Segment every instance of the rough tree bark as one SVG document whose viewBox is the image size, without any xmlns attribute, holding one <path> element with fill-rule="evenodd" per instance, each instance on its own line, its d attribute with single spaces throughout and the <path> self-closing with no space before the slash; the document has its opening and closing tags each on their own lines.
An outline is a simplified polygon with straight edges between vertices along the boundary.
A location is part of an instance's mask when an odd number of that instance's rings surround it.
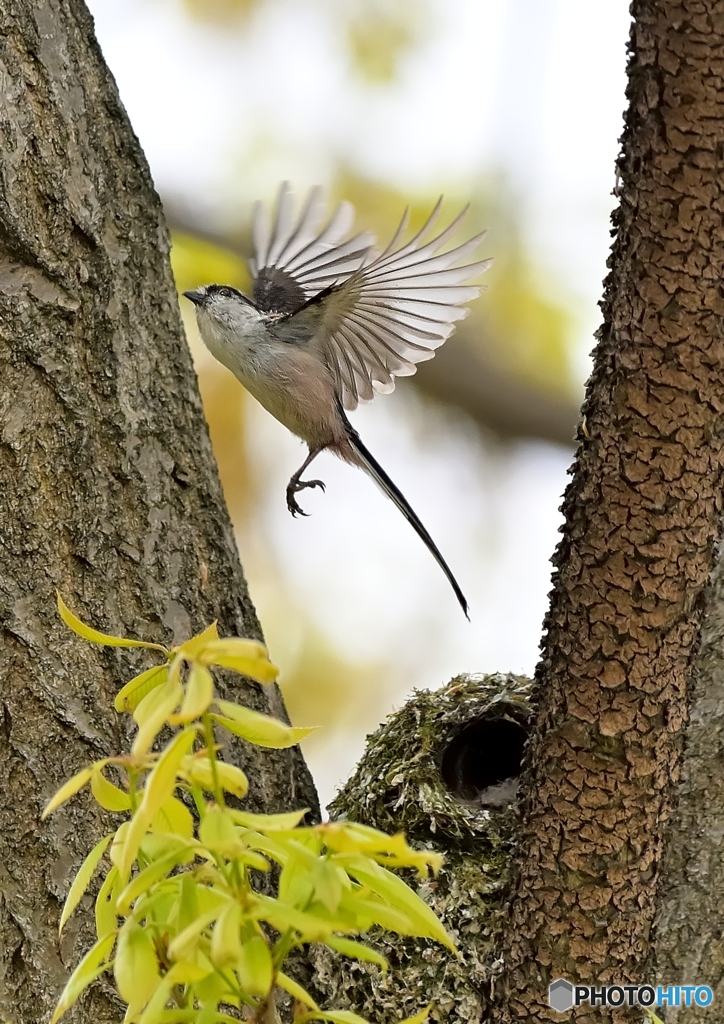
<svg viewBox="0 0 724 1024">
<path fill-rule="evenodd" d="M 723 299 L 724 5 L 720 0 L 634 0 L 627 115 L 620 162 L 620 209 L 603 306 L 604 320 L 585 403 L 579 450 L 564 504 L 564 536 L 555 558 L 556 576 L 538 675 L 539 710 L 531 750 L 518 883 L 510 925 L 503 940 L 508 982 L 507 1020 L 560 1019 L 547 1007 L 546 986 L 552 978 L 605 982 L 644 982 L 659 881 L 664 829 L 674 799 L 687 711 L 687 680 L 700 626 L 704 593 L 720 531 L 724 389 Z M 578 1011 L 577 1020 L 609 1020 L 617 1014 L 600 1008 Z"/>
<path fill-rule="evenodd" d="M 148 169 L 94 39 L 92 21 L 81 0 L 14 0 L 0 7 L 0 615 L 3 636 L 0 658 L 0 1020 L 28 1024 L 46 1019 L 88 934 L 74 924 L 58 950 L 57 917 L 73 874 L 105 825 L 81 796 L 41 826 L 39 812 L 60 781 L 89 761 L 123 749 L 125 738 L 111 704 L 119 684 L 144 665 L 144 656 L 90 647 L 69 633 L 55 617 L 56 587 L 74 610 L 104 630 L 173 643 L 217 619 L 223 635 L 261 635 L 237 555 L 214 464 L 168 263 L 168 237 Z M 313 787 L 299 753 L 236 749 L 254 783 L 250 802 L 258 807 L 317 806 Z M 120 1011 L 99 987 L 72 1020 L 117 1021 Z M 285 715 L 279 692 L 249 683 L 241 695 L 260 710 Z"/>
<path fill-rule="evenodd" d="M 709 1007 L 669 1008 L 666 1013 L 667 1024 L 717 1024 L 722 1018 L 721 1004 L 724 1000 L 724 950 L 721 943 L 724 930 L 724 846 L 722 842 L 724 815 L 724 642 L 724 552 L 721 548 L 707 600 L 700 647 L 694 666 L 692 691 L 677 807 L 668 830 L 661 886 L 661 907 L 655 931 L 655 976 L 662 983 L 707 983 L 714 991 L 714 1001 Z"/>
</svg>

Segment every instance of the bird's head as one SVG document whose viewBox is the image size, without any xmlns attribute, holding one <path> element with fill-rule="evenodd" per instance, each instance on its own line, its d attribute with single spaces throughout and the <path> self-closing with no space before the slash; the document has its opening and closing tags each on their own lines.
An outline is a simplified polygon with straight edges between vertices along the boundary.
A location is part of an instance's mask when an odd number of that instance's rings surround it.
<svg viewBox="0 0 724 1024">
<path fill-rule="evenodd" d="M 182 294 L 195 304 L 197 320 L 202 335 L 208 332 L 215 333 L 238 332 L 261 319 L 261 314 L 250 298 L 234 287 L 226 285 L 211 284 L 191 291 L 186 291 Z"/>
</svg>

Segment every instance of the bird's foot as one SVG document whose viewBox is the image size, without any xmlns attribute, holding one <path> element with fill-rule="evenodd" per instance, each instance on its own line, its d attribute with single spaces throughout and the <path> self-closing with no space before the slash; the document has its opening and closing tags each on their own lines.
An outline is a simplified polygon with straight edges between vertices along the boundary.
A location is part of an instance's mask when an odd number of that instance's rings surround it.
<svg viewBox="0 0 724 1024">
<path fill-rule="evenodd" d="M 323 492 L 327 489 L 323 481 L 316 479 L 304 481 L 299 479 L 291 478 L 286 492 L 287 508 L 293 516 L 299 515 L 308 516 L 309 514 L 303 511 L 296 500 L 295 494 L 307 488 L 321 488 Z"/>
</svg>

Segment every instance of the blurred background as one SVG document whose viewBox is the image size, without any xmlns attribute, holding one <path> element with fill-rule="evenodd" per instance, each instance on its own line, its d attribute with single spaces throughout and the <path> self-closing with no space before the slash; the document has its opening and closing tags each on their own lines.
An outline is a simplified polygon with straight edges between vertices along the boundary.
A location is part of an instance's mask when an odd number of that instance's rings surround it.
<svg viewBox="0 0 724 1024">
<path fill-rule="evenodd" d="M 465 233 L 489 227 L 481 255 L 496 258 L 471 313 L 432 362 L 351 418 L 365 441 L 409 499 L 455 572 L 471 604 L 468 624 L 441 572 L 404 519 L 363 474 L 323 454 L 313 467 L 328 489 L 302 495 L 309 518 L 292 520 L 285 507 L 285 485 L 307 450 L 257 405 L 201 345 L 187 301 L 182 304 L 212 437 L 247 578 L 294 723 L 321 727 L 304 746 L 324 804 L 353 768 L 369 732 L 416 687 L 438 687 L 460 672 L 534 671 L 565 484 L 608 254 L 614 168 L 624 103 L 628 0 L 244 0 L 90 0 L 98 37 L 152 170 L 174 236 L 173 263 L 179 291 L 216 280 L 248 289 L 249 215 L 254 199 L 272 200 L 282 179 L 291 180 L 300 199 L 311 184 L 323 183 L 333 199 L 350 198 L 357 210 L 359 227 L 372 228 L 385 243 L 408 203 L 417 223 L 443 192 L 449 216 L 471 202 Z"/>
</svg>

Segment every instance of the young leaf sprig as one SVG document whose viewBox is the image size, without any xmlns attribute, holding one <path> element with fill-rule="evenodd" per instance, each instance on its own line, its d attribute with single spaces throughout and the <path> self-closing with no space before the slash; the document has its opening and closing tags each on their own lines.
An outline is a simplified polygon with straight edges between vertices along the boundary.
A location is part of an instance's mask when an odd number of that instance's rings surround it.
<svg viewBox="0 0 724 1024">
<path fill-rule="evenodd" d="M 388 967 L 385 958 L 358 938 L 377 925 L 400 934 L 434 939 L 454 950 L 454 943 L 432 911 L 391 869 L 413 867 L 421 878 L 440 869 L 440 855 L 410 848 L 402 834 L 393 836 L 350 822 L 302 826 L 306 808 L 279 814 L 254 814 L 228 805 L 227 794 L 243 799 L 249 784 L 242 770 L 220 758 L 215 736 L 217 726 L 258 746 L 282 748 L 296 744 L 310 732 L 217 697 L 211 669 L 228 668 L 264 683 L 273 683 L 278 673 L 260 642 L 240 638 L 219 638 L 216 624 L 174 648 L 100 633 L 77 618 L 58 595 L 59 615 L 72 630 L 89 642 L 116 647 L 143 647 L 162 654 L 165 661 L 130 680 L 115 697 L 115 710 L 131 714 L 138 728 L 130 752 L 87 765 L 60 788 L 43 811 L 44 818 L 89 784 L 93 798 L 105 810 L 125 816 L 115 832 L 107 835 L 90 851 L 70 888 L 60 919 L 61 930 L 82 899 L 99 865 L 109 857 L 95 907 L 97 940 L 75 969 L 59 999 L 51 1024 L 56 1022 L 100 973 L 112 970 L 118 992 L 127 1005 L 124 1024 L 233 1024 L 232 1006 L 255 1024 L 275 1024 L 275 991 L 282 988 L 300 1005 L 294 1024 L 320 1019 L 339 1024 L 366 1024 L 350 1010 L 325 1011 L 282 969 L 291 950 L 306 943 L 320 942 L 346 956 Z M 280 871 L 276 897 L 255 890 L 252 872 L 269 872 L 274 863 Z M 171 728 L 172 736 L 161 749 L 154 749 L 162 729 Z M 109 765 L 123 781 L 119 786 L 104 774 Z M 402 1024 L 422 1024 L 427 1009 Z"/>
</svg>

